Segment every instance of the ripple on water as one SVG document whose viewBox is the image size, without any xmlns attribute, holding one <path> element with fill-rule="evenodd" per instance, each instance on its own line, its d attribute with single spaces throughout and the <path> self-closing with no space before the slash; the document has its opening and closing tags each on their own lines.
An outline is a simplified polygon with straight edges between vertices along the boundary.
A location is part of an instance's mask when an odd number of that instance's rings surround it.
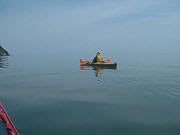
<svg viewBox="0 0 180 135">
<path fill-rule="evenodd" d="M 2 68 L 8 68 L 8 56 L 0 56 L 0 71 L 1 69 Z"/>
<path fill-rule="evenodd" d="M 169 97 L 169 98 L 174 99 L 180 99 L 180 86 L 176 85 L 178 86 L 168 86 L 158 89 L 160 90 L 160 94 L 162 94 Z"/>
</svg>

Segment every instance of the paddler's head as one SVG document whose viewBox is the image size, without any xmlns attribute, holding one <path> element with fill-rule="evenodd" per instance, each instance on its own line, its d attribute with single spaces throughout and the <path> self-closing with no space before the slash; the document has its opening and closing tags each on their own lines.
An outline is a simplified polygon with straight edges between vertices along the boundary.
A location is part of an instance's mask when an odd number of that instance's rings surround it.
<svg viewBox="0 0 180 135">
<path fill-rule="evenodd" d="M 100 55 L 100 52 L 97 52 L 97 55 Z"/>
</svg>

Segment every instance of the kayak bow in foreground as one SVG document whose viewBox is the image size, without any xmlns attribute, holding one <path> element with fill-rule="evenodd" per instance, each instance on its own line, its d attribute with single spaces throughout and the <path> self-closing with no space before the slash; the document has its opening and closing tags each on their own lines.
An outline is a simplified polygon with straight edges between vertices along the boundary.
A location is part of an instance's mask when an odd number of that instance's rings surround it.
<svg viewBox="0 0 180 135">
<path fill-rule="evenodd" d="M 19 134 L 13 123 L 5 110 L 2 104 L 0 102 L 0 135 L 19 135 Z"/>
</svg>

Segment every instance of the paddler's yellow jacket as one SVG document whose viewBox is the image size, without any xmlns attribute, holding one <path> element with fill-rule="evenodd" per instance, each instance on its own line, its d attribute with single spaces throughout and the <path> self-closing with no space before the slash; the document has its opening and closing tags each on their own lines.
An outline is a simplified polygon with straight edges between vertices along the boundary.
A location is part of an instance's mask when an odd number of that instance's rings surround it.
<svg viewBox="0 0 180 135">
<path fill-rule="evenodd" d="M 100 62 L 104 61 L 103 60 L 103 57 L 100 55 L 96 55 L 94 59 L 93 58 L 93 63 Z"/>
<path fill-rule="evenodd" d="M 102 62 L 103 58 L 101 55 L 97 55 L 97 62 Z"/>
</svg>

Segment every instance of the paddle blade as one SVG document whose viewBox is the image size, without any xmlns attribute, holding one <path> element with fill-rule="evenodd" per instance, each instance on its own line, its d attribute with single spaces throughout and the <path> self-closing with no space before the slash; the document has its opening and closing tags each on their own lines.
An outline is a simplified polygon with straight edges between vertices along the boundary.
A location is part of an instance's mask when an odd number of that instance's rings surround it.
<svg viewBox="0 0 180 135">
<path fill-rule="evenodd" d="M 105 63 L 107 63 L 111 62 L 111 60 L 104 60 Z"/>
</svg>

